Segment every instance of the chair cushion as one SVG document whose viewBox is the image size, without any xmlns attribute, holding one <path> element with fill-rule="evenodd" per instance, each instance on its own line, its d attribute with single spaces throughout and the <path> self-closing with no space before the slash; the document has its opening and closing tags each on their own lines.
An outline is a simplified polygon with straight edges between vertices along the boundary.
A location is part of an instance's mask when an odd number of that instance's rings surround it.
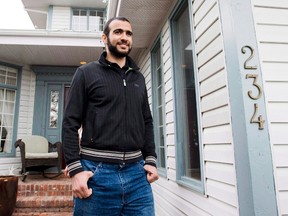
<svg viewBox="0 0 288 216">
<path fill-rule="evenodd" d="M 48 153 L 49 145 L 48 140 L 44 137 L 36 135 L 31 135 L 33 136 L 29 136 L 22 138 L 22 140 L 25 144 L 25 152 L 27 156 L 27 153 Z"/>
<path fill-rule="evenodd" d="M 51 152 L 49 153 L 26 153 L 25 158 L 27 159 L 31 159 L 46 158 L 58 158 L 58 153 L 56 152 Z"/>
</svg>

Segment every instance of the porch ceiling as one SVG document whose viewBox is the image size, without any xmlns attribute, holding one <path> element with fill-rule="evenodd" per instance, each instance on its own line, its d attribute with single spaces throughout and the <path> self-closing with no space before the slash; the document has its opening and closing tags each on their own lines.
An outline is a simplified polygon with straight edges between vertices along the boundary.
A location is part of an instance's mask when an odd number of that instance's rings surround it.
<svg viewBox="0 0 288 216">
<path fill-rule="evenodd" d="M 64 46 L 66 47 L 58 46 L 20 45 L 6 45 L 0 44 L 0 60 L 8 63 L 17 64 L 22 66 L 27 65 L 40 65 L 63 66 L 75 66 L 80 65 L 80 61 L 84 61 L 89 62 L 96 60 L 97 56 L 98 56 L 102 53 L 102 49 L 93 47 L 78 47 Z"/>
<path fill-rule="evenodd" d="M 0 61 L 21 65 L 43 65 L 66 66 L 75 66 L 79 65 L 79 62 L 83 60 L 88 62 L 96 60 L 104 48 L 97 46 L 91 41 L 91 46 L 82 46 L 78 44 L 74 46 L 73 45 L 69 46 L 56 44 L 47 44 L 43 45 L 30 43 L 18 43 L 16 39 L 12 37 L 15 42 L 4 42 L 0 40 Z M 113 10 L 109 9 L 109 17 L 118 16 L 124 16 L 128 18 L 132 24 L 134 36 L 134 45 L 130 56 L 136 60 L 142 51 L 150 47 L 153 42 L 153 40 L 159 32 L 164 22 L 177 0 L 117 0 L 111 0 L 116 4 L 110 6 Z M 68 1 L 61 0 L 57 2 L 79 2 L 79 0 Z M 26 1 L 26 7 L 31 0 L 23 0 L 24 4 Z M 3 35 L 3 31 L 0 30 L 0 39 Z M 52 2 L 51 0 L 44 0 L 40 2 Z M 99 39 L 98 35 L 95 41 Z M 56 0 L 52 3 L 57 3 Z M 25 37 L 20 35 L 20 37 Z"/>
</svg>

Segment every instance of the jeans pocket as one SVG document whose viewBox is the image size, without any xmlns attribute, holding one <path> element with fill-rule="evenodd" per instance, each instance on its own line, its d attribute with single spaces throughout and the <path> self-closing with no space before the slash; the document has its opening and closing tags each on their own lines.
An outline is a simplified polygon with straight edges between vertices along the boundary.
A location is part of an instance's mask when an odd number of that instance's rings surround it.
<svg viewBox="0 0 288 216">
<path fill-rule="evenodd" d="M 82 159 L 81 162 L 82 166 L 85 171 L 89 171 L 93 172 L 94 177 L 97 173 L 98 173 L 100 168 L 101 168 L 102 164 L 102 162 L 97 162 L 84 159 Z"/>
<path fill-rule="evenodd" d="M 138 167 L 140 170 L 141 171 L 146 172 L 144 168 L 145 162 L 144 160 L 141 160 L 137 162 Z"/>
</svg>

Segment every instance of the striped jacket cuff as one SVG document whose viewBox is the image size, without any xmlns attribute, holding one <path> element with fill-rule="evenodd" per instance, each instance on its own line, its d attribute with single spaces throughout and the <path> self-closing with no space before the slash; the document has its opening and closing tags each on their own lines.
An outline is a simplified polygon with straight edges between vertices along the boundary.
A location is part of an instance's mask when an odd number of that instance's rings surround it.
<svg viewBox="0 0 288 216">
<path fill-rule="evenodd" d="M 69 164 L 67 164 L 69 173 L 70 178 L 71 177 L 75 175 L 80 172 L 84 171 L 82 166 L 79 160 L 77 161 L 75 161 Z"/>
<path fill-rule="evenodd" d="M 157 167 L 156 162 L 156 157 L 152 156 L 147 156 L 145 159 L 145 164 L 151 165 L 155 167 Z"/>
</svg>

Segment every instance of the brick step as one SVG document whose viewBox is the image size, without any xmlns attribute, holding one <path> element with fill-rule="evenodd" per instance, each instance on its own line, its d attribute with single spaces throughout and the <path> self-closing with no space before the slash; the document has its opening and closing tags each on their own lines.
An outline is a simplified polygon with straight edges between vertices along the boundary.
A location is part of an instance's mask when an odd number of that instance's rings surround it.
<svg viewBox="0 0 288 216">
<path fill-rule="evenodd" d="M 69 207 L 73 207 L 73 197 L 67 196 L 29 196 L 27 197 L 19 197 L 16 202 L 16 208 L 58 208 Z"/>
<path fill-rule="evenodd" d="M 18 188 L 18 193 L 15 210 L 14 211 L 13 216 L 61 216 L 71 216 L 73 211 L 73 202 L 72 187 L 70 179 L 64 176 L 60 176 L 52 179 L 46 178 L 40 175 L 31 175 L 33 176 L 28 176 L 24 182 L 19 179 Z"/>
<path fill-rule="evenodd" d="M 56 179 L 46 179 L 40 176 L 33 176 L 33 178 L 23 182 L 19 180 L 18 187 L 18 197 L 39 196 L 72 196 L 72 187 L 70 179 L 66 177 L 59 177 Z"/>
<path fill-rule="evenodd" d="M 42 213 L 33 211 L 31 212 L 14 212 L 12 216 L 71 216 L 73 215 L 72 211 L 60 212 L 40 212 Z"/>
</svg>

